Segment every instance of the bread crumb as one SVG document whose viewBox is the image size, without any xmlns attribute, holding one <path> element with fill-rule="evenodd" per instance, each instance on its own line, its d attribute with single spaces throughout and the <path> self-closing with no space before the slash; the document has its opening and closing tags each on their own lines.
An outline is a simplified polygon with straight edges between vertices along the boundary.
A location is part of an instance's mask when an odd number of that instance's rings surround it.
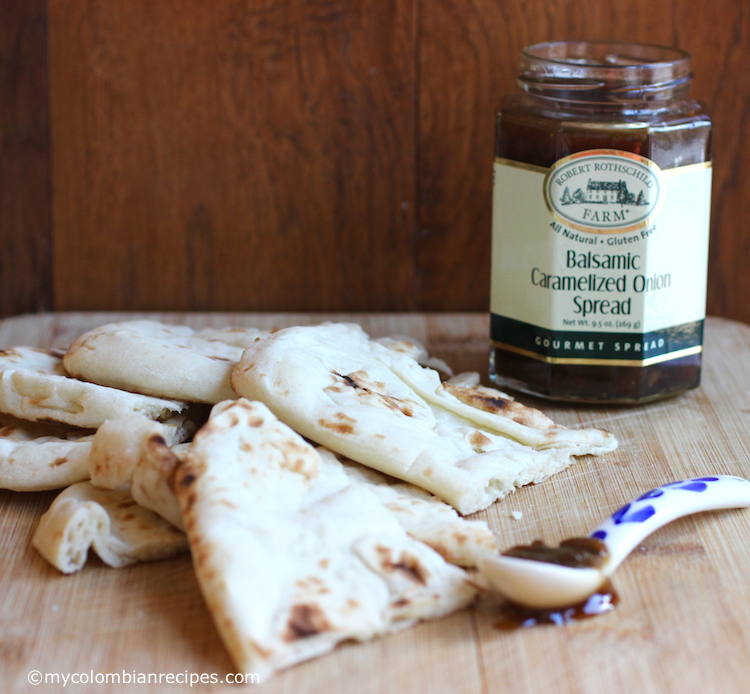
<svg viewBox="0 0 750 694">
<path fill-rule="evenodd" d="M 523 517 L 523 513 L 520 511 L 512 511 L 510 515 L 515 520 L 519 520 Z"/>
</svg>

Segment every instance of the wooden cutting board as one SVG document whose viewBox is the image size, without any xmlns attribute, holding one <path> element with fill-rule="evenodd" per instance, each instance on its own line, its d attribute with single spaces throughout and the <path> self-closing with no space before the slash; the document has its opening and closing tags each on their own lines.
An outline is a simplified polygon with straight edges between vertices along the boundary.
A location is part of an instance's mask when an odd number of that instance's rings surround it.
<svg viewBox="0 0 750 694">
<path fill-rule="evenodd" d="M 291 669 L 259 687 L 263 692 L 303 694 L 307 692 L 451 694 L 543 692 L 583 693 L 638 692 L 741 692 L 750 687 L 750 509 L 707 513 L 678 520 L 646 539 L 614 576 L 621 603 L 612 613 L 564 627 L 541 627 L 512 632 L 495 629 L 499 606 L 488 600 L 451 617 L 365 644 L 346 644 L 329 655 Z M 0 497 L 0 690 L 4 692 L 140 692 L 187 691 L 188 687 L 167 683 L 202 675 L 220 682 L 234 670 L 205 606 L 188 557 L 114 571 L 93 557 L 77 575 L 63 576 L 46 563 L 29 544 L 33 528 L 56 494 L 1 492 Z M 561 406 L 522 397 L 566 426 L 593 425 L 613 431 L 621 442 L 617 451 L 602 458 L 586 458 L 542 484 L 525 488 L 476 516 L 487 519 L 503 547 L 543 537 L 548 543 L 588 531 L 625 502 L 660 483 L 719 472 L 750 477 L 750 327 L 712 318 L 707 323 L 703 387 L 678 397 L 642 407 Z M 479 370 L 487 383 L 488 318 L 477 314 L 318 315 L 270 314 L 149 314 L 154 318 L 198 327 L 236 325 L 267 327 L 318 322 L 323 319 L 358 321 L 374 336 L 398 333 L 414 335 L 457 370 Z M 102 323 L 138 317 L 134 314 L 58 314 L 17 317 L 0 322 L 0 348 L 22 345 L 66 347 L 79 333 Z M 192 692 L 236 692 L 235 684 L 193 685 Z M 111 684 L 116 674 L 122 680 L 149 678 L 153 684 Z M 47 683 L 32 687 L 27 678 L 35 670 Z M 109 676 L 109 684 L 95 684 Z"/>
</svg>

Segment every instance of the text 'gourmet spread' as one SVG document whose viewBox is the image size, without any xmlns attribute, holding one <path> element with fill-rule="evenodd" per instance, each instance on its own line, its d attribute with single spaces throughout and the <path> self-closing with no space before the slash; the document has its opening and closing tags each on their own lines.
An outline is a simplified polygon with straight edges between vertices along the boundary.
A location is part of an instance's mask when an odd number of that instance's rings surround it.
<svg viewBox="0 0 750 694">
<path fill-rule="evenodd" d="M 522 53 L 519 81 L 525 92 L 506 97 L 497 118 L 493 197 L 493 240 L 491 298 L 491 376 L 497 384 L 547 397 L 578 401 L 643 402 L 686 390 L 699 385 L 706 291 L 711 183 L 710 143 L 711 123 L 701 104 L 686 98 L 692 76 L 689 55 L 676 49 L 645 45 L 589 42 L 554 42 L 527 47 Z"/>
</svg>

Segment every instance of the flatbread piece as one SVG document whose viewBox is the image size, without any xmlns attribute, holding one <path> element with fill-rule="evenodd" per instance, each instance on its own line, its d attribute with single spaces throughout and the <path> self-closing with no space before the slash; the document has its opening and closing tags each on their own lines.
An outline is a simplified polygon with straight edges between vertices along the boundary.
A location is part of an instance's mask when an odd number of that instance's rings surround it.
<svg viewBox="0 0 750 694">
<path fill-rule="evenodd" d="M 170 558 L 186 552 L 188 548 L 186 536 L 156 514 L 138 505 L 132 498 L 128 490 L 106 490 L 97 488 L 86 481 L 68 487 L 55 499 L 50 508 L 41 518 L 32 539 L 32 544 L 44 558 L 64 574 L 73 573 L 84 567 L 90 547 L 109 566 L 117 568 L 140 562 Z"/>
<path fill-rule="evenodd" d="M 61 424 L 25 421 L 5 414 L 0 414 L 0 488 L 16 491 L 39 491 L 63 488 L 89 478 L 88 460 L 94 434 L 93 430 L 76 428 Z"/>
<path fill-rule="evenodd" d="M 257 673 L 263 680 L 279 669 L 325 653 L 347 638 L 361 641 L 457 610 L 472 601 L 476 593 L 464 571 L 445 562 L 439 554 L 407 535 L 390 512 L 365 486 L 347 484 L 342 488 L 322 475 L 319 454 L 299 436 L 275 419 L 265 406 L 242 399 L 219 409 L 199 431 L 177 470 L 175 485 L 182 508 L 198 580 L 217 627 L 239 671 Z"/>
<path fill-rule="evenodd" d="M 487 394 L 462 386 L 443 386 L 436 372 L 421 366 L 413 359 L 371 341 L 358 325 L 326 324 L 321 326 L 288 328 L 268 335 L 249 346 L 232 374 L 232 384 L 238 395 L 265 403 L 279 419 L 309 439 L 358 462 L 432 492 L 466 515 L 482 509 L 520 486 L 542 480 L 572 464 L 571 456 L 609 452 L 618 444 L 609 432 L 596 429 L 572 430 L 554 424 L 540 412 L 492 394 L 488 399 L 502 404 L 487 412 Z M 478 406 L 468 395 L 477 394 Z"/>
<path fill-rule="evenodd" d="M 100 326 L 80 336 L 73 342 L 65 356 L 64 363 L 66 371 L 77 378 L 133 392 L 191 402 L 214 403 L 236 397 L 231 388 L 229 375 L 242 354 L 242 347 L 219 340 L 200 337 L 189 326 L 164 324 L 156 321 L 138 320 Z M 217 335 L 216 331 L 203 335 Z"/>
<path fill-rule="evenodd" d="M 17 347 L 0 351 L 0 412 L 31 421 L 58 422 L 84 428 L 97 428 L 107 419 L 135 412 L 152 419 L 164 421 L 185 408 L 185 403 L 135 394 L 121 390 L 78 380 L 69 376 L 63 367 L 62 352 L 30 347 Z"/>
</svg>

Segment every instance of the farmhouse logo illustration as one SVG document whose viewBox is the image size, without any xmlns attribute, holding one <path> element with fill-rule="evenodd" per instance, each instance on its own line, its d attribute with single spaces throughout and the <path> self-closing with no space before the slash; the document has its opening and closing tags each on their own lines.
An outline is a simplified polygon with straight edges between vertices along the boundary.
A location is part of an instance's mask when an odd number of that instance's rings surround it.
<svg viewBox="0 0 750 694">
<path fill-rule="evenodd" d="M 615 150 L 590 150 L 574 154 L 559 161 L 549 170 L 544 183 L 544 192 L 546 204 L 556 221 L 580 231 L 609 234 L 635 230 L 644 227 L 654 215 L 661 202 L 660 170 L 654 162 L 634 154 Z"/>
</svg>

